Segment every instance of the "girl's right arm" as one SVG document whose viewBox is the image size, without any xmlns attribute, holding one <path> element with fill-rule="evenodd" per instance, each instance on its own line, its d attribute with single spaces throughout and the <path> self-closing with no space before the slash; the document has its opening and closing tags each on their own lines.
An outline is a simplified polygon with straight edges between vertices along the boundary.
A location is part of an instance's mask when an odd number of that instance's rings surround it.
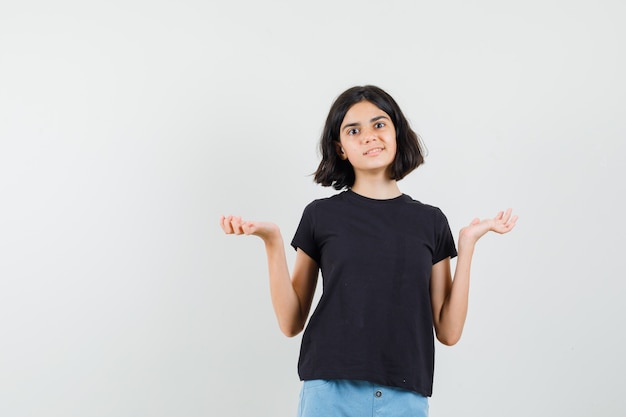
<svg viewBox="0 0 626 417">
<path fill-rule="evenodd" d="M 269 273 L 271 299 L 280 329 L 286 336 L 291 337 L 297 335 L 304 328 L 311 306 L 319 272 L 317 263 L 303 251 L 298 248 L 294 266 L 293 275 L 290 276 L 287 263 L 283 239 L 278 226 L 272 223 L 244 221 L 239 216 L 222 216 L 219 223 L 226 234 L 247 235 L 254 235 L 260 237 L 264 242 L 266 249 Z"/>
</svg>

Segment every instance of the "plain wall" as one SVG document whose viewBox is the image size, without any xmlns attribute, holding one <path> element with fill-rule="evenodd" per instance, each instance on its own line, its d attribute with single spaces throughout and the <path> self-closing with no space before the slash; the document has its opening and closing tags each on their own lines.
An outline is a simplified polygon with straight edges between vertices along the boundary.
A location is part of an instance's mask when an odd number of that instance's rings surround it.
<svg viewBox="0 0 626 417">
<path fill-rule="evenodd" d="M 438 344 L 431 416 L 620 416 L 626 413 L 623 396 L 625 295 L 624 212 L 626 74 L 624 1 L 335 1 L 86 1 L 4 1 L 0 10 L 0 415 L 8 417 L 57 416 L 295 416 L 300 384 L 296 371 L 300 337 L 286 339 L 277 328 L 270 301 L 263 244 L 257 238 L 225 236 L 217 224 L 222 213 L 279 223 L 288 246 L 306 203 L 335 192 L 313 184 L 311 175 L 318 163 L 317 141 L 331 102 L 346 88 L 360 84 L 377 84 L 394 96 L 429 150 L 425 165 L 399 183 L 403 193 L 443 209 L 455 234 L 474 217 L 489 217 L 510 206 L 521 216 L 515 231 L 507 236 L 488 235 L 480 241 L 474 260 L 469 314 L 462 341 L 451 349 Z M 295 253 L 287 246 L 290 264 Z"/>
</svg>

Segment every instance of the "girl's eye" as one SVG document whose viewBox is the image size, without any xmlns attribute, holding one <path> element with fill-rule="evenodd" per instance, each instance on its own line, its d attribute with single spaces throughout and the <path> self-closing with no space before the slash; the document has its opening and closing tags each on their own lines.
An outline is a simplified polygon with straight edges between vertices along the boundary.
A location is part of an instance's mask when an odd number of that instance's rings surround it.
<svg viewBox="0 0 626 417">
<path fill-rule="evenodd" d="M 353 129 L 348 130 L 347 134 L 350 135 L 354 135 L 358 133 L 360 131 L 356 128 L 351 128 Z"/>
<path fill-rule="evenodd" d="M 383 122 L 379 122 L 375 124 L 376 129 L 377 128 L 381 128 L 385 126 L 385 123 Z"/>
</svg>

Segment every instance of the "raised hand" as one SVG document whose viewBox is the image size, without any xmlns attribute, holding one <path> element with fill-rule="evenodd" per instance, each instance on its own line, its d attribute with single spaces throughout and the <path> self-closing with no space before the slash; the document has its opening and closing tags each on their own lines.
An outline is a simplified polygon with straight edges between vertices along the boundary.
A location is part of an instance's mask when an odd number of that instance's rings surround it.
<svg viewBox="0 0 626 417">
<path fill-rule="evenodd" d="M 256 235 L 264 240 L 274 237 L 279 231 L 278 226 L 272 223 L 267 222 L 245 221 L 239 216 L 230 216 L 221 216 L 220 221 L 220 225 L 222 229 L 226 234 L 245 235 Z"/>
<path fill-rule="evenodd" d="M 510 232 L 515 226 L 518 216 L 516 215 L 512 215 L 512 209 L 508 208 L 505 212 L 501 211 L 493 218 L 481 220 L 476 218 L 467 226 L 461 229 L 460 234 L 459 241 L 470 243 L 474 243 L 489 231 L 492 231 L 501 234 Z"/>
</svg>

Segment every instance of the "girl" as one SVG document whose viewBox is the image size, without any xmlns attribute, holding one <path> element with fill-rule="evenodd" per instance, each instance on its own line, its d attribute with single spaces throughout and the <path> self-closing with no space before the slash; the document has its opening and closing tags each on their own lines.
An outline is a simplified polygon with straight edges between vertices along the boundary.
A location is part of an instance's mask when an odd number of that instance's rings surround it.
<svg viewBox="0 0 626 417">
<path fill-rule="evenodd" d="M 431 396 L 434 364 L 434 333 L 442 344 L 453 345 L 460 339 L 467 313 L 470 267 L 475 244 L 487 232 L 505 233 L 512 230 L 517 219 L 509 209 L 487 220 L 475 219 L 459 233 L 457 265 L 452 279 L 450 260 L 457 252 L 446 217 L 438 208 L 416 201 L 399 190 L 397 182 L 424 162 L 418 138 L 393 98 L 376 86 L 352 87 L 339 96 L 331 107 L 320 142 L 322 159 L 315 174 L 315 182 L 344 191 L 329 198 L 315 200 L 306 207 L 292 242 L 297 254 L 292 274 L 288 270 L 283 241 L 278 225 L 264 222 L 245 221 L 235 216 L 221 217 L 221 227 L 226 234 L 256 235 L 264 241 L 268 260 L 271 298 L 280 329 L 287 336 L 295 336 L 304 328 L 311 306 L 319 271 L 323 278 L 323 293 L 303 335 L 298 368 L 299 376 L 304 382 L 300 396 L 299 417 L 364 416 L 428 416 L 427 397 Z"/>
</svg>

